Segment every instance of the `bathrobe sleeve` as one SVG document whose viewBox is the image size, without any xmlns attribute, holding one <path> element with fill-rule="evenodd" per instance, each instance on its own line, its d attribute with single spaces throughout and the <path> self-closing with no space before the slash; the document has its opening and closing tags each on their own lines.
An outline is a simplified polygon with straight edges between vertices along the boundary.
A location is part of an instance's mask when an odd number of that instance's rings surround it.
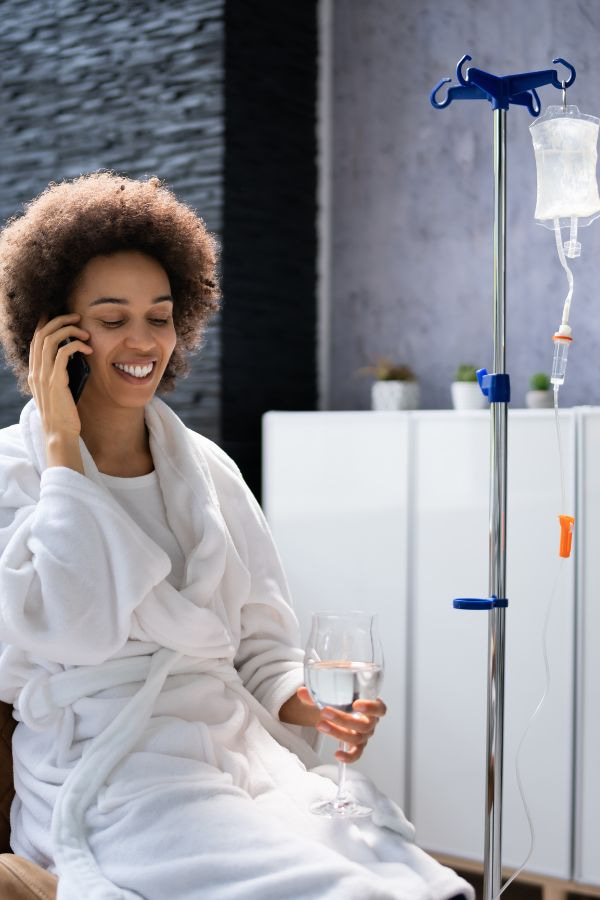
<svg viewBox="0 0 600 900">
<path fill-rule="evenodd" d="M 292 607 L 289 589 L 278 552 L 265 517 L 257 501 L 246 484 L 238 467 L 224 451 L 215 444 L 204 439 L 209 446 L 207 457 L 224 519 L 238 551 L 250 573 L 250 591 L 238 610 L 237 637 L 239 641 L 234 664 L 247 689 L 277 718 L 281 707 L 304 682 L 303 663 L 304 659 L 298 622 Z"/>
<path fill-rule="evenodd" d="M 75 665 L 88 665 L 103 662 L 123 646 L 128 638 L 133 610 L 170 570 L 170 559 L 131 520 L 107 492 L 80 473 L 65 467 L 50 467 L 39 476 L 27 455 L 20 440 L 18 426 L 0 430 L 0 641 L 54 662 Z"/>
</svg>

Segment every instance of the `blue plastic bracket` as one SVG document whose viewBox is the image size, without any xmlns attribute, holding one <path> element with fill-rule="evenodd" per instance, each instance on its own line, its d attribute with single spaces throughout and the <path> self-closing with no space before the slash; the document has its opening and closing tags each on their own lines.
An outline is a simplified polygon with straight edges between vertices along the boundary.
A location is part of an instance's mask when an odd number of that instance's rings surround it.
<svg viewBox="0 0 600 900">
<path fill-rule="evenodd" d="M 471 67 L 463 74 L 463 65 L 473 58 L 466 53 L 457 64 L 456 73 L 459 85 L 448 88 L 446 99 L 440 102 L 436 96 L 441 87 L 451 81 L 450 77 L 440 80 L 429 96 L 432 104 L 437 109 L 443 109 L 456 99 L 487 99 L 492 105 L 492 109 L 508 109 L 511 104 L 526 106 L 534 118 L 541 112 L 541 104 L 536 89 L 545 85 L 551 85 L 559 89 L 571 87 L 576 77 L 575 67 L 562 58 L 553 59 L 554 64 L 560 63 L 569 70 L 569 75 L 565 80 L 560 80 L 556 71 L 552 69 L 536 71 L 505 76 L 496 76 L 483 70 Z"/>
<path fill-rule="evenodd" d="M 488 399 L 490 403 L 506 403 L 510 402 L 510 376 L 507 374 L 489 374 L 485 368 L 476 371 L 477 378 L 481 391 Z"/>
<path fill-rule="evenodd" d="M 492 597 L 480 599 L 476 598 L 457 598 L 453 600 L 453 608 L 465 610 L 477 610 L 481 611 L 490 610 L 494 608 L 504 608 L 508 607 L 508 600 L 505 598 L 498 598 L 492 595 Z"/>
</svg>

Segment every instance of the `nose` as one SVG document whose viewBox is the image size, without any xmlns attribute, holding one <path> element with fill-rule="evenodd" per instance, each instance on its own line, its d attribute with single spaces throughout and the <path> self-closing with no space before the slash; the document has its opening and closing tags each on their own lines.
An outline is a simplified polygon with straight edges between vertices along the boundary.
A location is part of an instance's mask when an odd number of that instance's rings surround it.
<svg viewBox="0 0 600 900">
<path fill-rule="evenodd" d="M 133 322 L 130 326 L 124 342 L 126 347 L 130 349 L 135 349 L 148 351 L 156 347 L 156 343 L 155 336 L 150 325 Z"/>
</svg>

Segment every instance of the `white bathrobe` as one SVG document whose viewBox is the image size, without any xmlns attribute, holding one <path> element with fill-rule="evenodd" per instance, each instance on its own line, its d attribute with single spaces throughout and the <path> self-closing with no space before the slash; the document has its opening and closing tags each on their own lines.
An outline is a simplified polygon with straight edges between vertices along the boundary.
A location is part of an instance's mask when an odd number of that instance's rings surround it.
<svg viewBox="0 0 600 900">
<path fill-rule="evenodd" d="M 186 558 L 181 590 L 167 582 L 171 559 L 137 524 L 107 489 L 83 440 L 79 440 L 86 475 L 64 467 L 46 468 L 44 431 L 33 399 L 23 409 L 19 424 L 0 430 L 0 698 L 14 705 L 18 725 L 12 738 L 16 795 L 11 812 L 12 849 L 59 875 L 58 900 L 198 900 L 235 900 L 252 897 L 268 900 L 398 898 L 441 900 L 458 893 L 474 896 L 469 886 L 412 844 L 413 830 L 399 808 L 350 767 L 353 792 L 376 807 L 372 821 L 338 822 L 309 814 L 309 801 L 334 794 L 334 767 L 323 767 L 298 728 L 280 724 L 277 711 L 303 681 L 299 635 L 280 562 L 261 511 L 234 463 L 217 445 L 187 428 L 164 402 L 155 397 L 145 410 L 151 449 L 169 524 Z"/>
</svg>

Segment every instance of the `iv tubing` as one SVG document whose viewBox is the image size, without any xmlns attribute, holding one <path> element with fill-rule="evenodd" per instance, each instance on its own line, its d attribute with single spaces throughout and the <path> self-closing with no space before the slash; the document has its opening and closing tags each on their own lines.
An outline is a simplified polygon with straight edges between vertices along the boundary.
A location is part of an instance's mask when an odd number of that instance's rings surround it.
<svg viewBox="0 0 600 900">
<path fill-rule="evenodd" d="M 504 884 L 499 892 L 494 896 L 493 900 L 497 900 L 510 884 L 520 875 L 532 856 L 535 846 L 535 833 L 531 813 L 526 800 L 521 773 L 521 752 L 532 725 L 539 714 L 550 690 L 551 680 L 547 643 L 547 632 L 560 578 L 564 568 L 563 560 L 560 561 L 547 609 L 542 635 L 542 649 L 545 671 L 545 682 L 543 692 L 527 724 L 518 746 L 516 753 L 515 771 L 519 792 L 527 820 L 530 833 L 530 849 L 523 863 Z"/>
<path fill-rule="evenodd" d="M 558 410 L 558 398 L 559 386 L 554 384 L 554 400 L 555 422 L 556 430 L 560 472 L 561 494 L 561 510 L 566 511 L 566 501 L 564 475 L 563 463 L 562 446 L 560 428 Z"/>
<path fill-rule="evenodd" d="M 540 712 L 550 689 L 551 677 L 548 655 L 547 640 L 548 627 L 557 592 L 560 577 L 564 569 L 561 558 L 547 609 L 542 634 L 542 649 L 545 671 L 545 683 L 542 695 L 527 724 L 516 751 L 515 770 L 518 788 L 530 833 L 530 846 L 529 851 L 522 865 L 513 873 L 493 899 L 497 900 L 506 889 L 520 874 L 526 866 L 533 853 L 535 846 L 535 833 L 531 812 L 526 800 L 521 773 L 521 752 L 532 725 Z M 566 510 L 565 480 L 564 476 L 562 446 L 558 410 L 558 398 L 559 386 L 554 384 L 554 405 L 561 487 L 561 509 Z"/>
<path fill-rule="evenodd" d="M 566 273 L 569 287 L 568 293 L 564 304 L 561 327 L 568 326 L 568 322 L 571 302 L 573 294 L 573 275 L 566 261 L 561 235 L 559 219 L 555 217 L 554 224 L 555 238 L 560 262 Z M 567 334 L 571 334 L 568 330 Z"/>
</svg>

